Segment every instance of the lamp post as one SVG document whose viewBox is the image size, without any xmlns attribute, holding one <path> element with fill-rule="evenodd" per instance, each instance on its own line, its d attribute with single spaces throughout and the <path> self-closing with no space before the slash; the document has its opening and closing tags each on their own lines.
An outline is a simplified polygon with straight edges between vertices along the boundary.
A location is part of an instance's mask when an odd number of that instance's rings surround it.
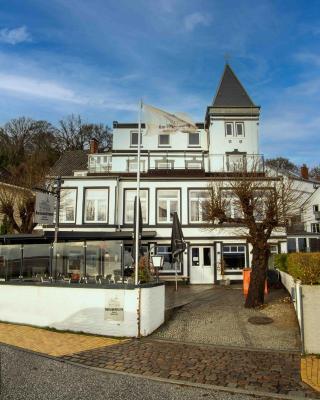
<svg viewBox="0 0 320 400">
<path fill-rule="evenodd" d="M 153 266 L 156 270 L 157 283 L 158 281 L 159 283 L 159 269 L 163 267 L 164 261 L 164 256 L 158 255 L 154 255 L 150 258 L 152 258 L 152 262 Z"/>
</svg>

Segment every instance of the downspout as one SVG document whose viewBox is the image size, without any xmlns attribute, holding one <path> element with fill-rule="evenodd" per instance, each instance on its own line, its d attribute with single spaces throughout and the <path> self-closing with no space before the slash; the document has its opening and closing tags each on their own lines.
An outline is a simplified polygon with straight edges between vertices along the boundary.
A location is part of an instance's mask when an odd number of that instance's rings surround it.
<svg viewBox="0 0 320 400">
<path fill-rule="evenodd" d="M 300 283 L 298 284 L 296 284 L 296 289 L 298 289 L 299 302 L 300 313 L 301 323 L 300 329 L 301 337 L 301 350 L 302 354 L 305 354 L 305 346 L 304 339 L 305 341 L 304 332 L 304 324 L 303 305 L 303 300 L 302 287 Z"/>
</svg>

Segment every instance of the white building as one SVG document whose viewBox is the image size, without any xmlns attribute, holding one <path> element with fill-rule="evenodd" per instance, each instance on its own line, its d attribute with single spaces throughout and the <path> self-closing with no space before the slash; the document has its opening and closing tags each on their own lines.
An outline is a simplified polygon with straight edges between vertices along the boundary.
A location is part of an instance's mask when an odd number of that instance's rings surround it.
<svg viewBox="0 0 320 400">
<path fill-rule="evenodd" d="M 201 205 L 208 195 L 208 185 L 211 180 L 226 181 L 233 178 L 238 167 L 255 165 L 264 176 L 264 158 L 259 152 L 259 127 L 260 107 L 255 105 L 230 67 L 226 65 L 216 94 L 211 105 L 206 108 L 205 123 L 197 123 L 198 133 L 177 132 L 173 134 L 145 135 L 145 125 L 142 126 L 141 171 L 141 200 L 144 226 L 142 244 L 150 254 L 161 254 L 166 257 L 162 275 L 167 277 L 174 274 L 170 245 L 173 211 L 178 212 L 185 239 L 188 245 L 178 272 L 179 276 L 190 279 L 190 283 L 213 283 L 221 280 L 221 264 L 224 259 L 225 273 L 232 280 L 242 279 L 242 268 L 251 266 L 251 249 L 240 229 L 230 225 L 211 231 L 203 220 Z M 54 175 L 62 175 L 63 182 L 59 236 L 61 240 L 123 239 L 123 267 L 128 266 L 131 262 L 132 233 L 133 229 L 133 206 L 136 187 L 138 123 L 113 122 L 113 148 L 111 152 L 98 154 L 97 144 L 93 139 L 89 154 L 78 152 L 66 153 L 54 168 Z M 280 229 L 272 234 L 271 249 L 273 253 L 287 251 L 286 231 Z M 315 189 L 307 185 L 306 197 Z M 49 235 L 52 228 L 46 228 Z"/>
</svg>

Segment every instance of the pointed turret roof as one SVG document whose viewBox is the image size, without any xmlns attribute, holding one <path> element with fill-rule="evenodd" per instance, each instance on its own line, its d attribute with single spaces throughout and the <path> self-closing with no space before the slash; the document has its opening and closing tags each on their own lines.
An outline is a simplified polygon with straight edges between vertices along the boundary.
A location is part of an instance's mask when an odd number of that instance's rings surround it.
<svg viewBox="0 0 320 400">
<path fill-rule="evenodd" d="M 257 107 L 253 102 L 244 88 L 229 65 L 230 64 L 226 64 L 224 70 L 220 83 L 212 104 L 213 107 Z"/>
</svg>

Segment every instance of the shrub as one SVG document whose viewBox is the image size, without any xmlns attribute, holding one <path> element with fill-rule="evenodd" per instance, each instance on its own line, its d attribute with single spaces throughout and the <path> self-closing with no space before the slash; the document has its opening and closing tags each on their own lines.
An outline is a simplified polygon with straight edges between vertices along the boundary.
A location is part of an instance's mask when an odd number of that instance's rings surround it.
<svg viewBox="0 0 320 400">
<path fill-rule="evenodd" d="M 297 279 L 301 280 L 302 284 L 309 284 L 311 285 L 316 284 L 320 284 L 320 253 L 290 253 L 288 256 L 287 268 L 287 272 L 292 276 Z"/>
<path fill-rule="evenodd" d="M 280 271 L 287 272 L 288 266 L 288 254 L 284 253 L 280 253 L 282 254 L 276 254 L 274 257 L 274 263 L 275 267 L 279 269 Z"/>
</svg>

